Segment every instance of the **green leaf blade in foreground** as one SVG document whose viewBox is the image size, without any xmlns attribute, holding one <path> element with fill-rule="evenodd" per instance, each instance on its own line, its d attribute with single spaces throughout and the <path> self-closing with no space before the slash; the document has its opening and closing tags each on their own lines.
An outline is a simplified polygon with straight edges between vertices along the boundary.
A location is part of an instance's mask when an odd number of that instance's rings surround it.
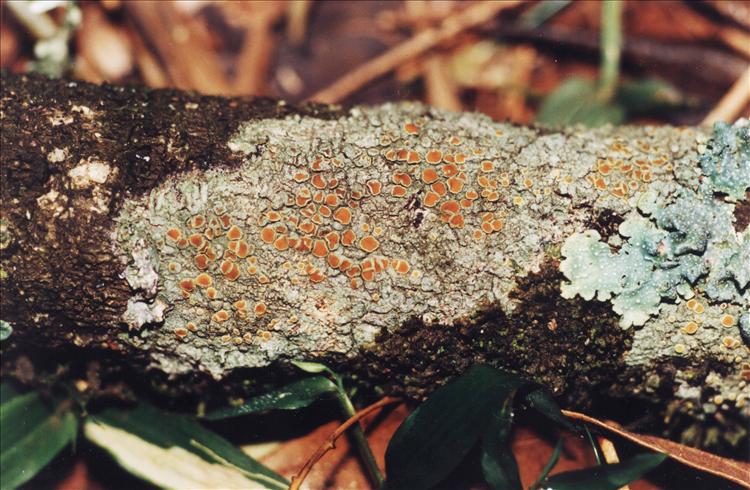
<svg viewBox="0 0 750 490">
<path fill-rule="evenodd" d="M 0 486 L 3 490 L 16 488 L 31 479 L 45 466 L 66 446 L 76 438 L 78 421 L 75 415 L 60 405 L 55 411 L 43 403 L 34 392 L 26 395 L 18 396 L 1 406 L 5 408 L 2 412 L 2 443 L 3 449 L 0 455 Z M 6 407 L 14 402 L 21 402 L 12 407 Z M 24 418 L 29 414 L 29 419 Z"/>
<path fill-rule="evenodd" d="M 597 99 L 598 86 L 596 82 L 574 77 L 565 81 L 553 92 L 544 99 L 536 118 L 537 122 L 552 125 L 567 125 L 579 123 L 591 127 L 601 126 L 609 123 L 614 125 L 622 123 L 625 118 L 625 111 L 621 106 Z"/>
<path fill-rule="evenodd" d="M 662 453 L 647 453 L 637 455 L 621 463 L 598 466 L 586 469 L 556 474 L 548 478 L 541 484 L 542 488 L 552 490 L 615 490 L 640 478 L 663 462 L 668 456 Z"/>
<path fill-rule="evenodd" d="M 525 383 L 523 379 L 510 373 L 504 373 L 484 365 L 475 365 L 461 376 L 437 390 L 403 422 L 390 441 L 385 456 L 387 477 L 386 486 L 389 490 L 403 489 L 414 490 L 428 488 L 443 480 L 464 458 L 486 429 L 492 416 L 513 391 Z"/>
<path fill-rule="evenodd" d="M 512 413 L 511 409 L 512 399 L 509 398 L 501 412 L 493 416 L 489 426 L 482 438 L 481 466 L 485 479 L 493 490 L 520 490 L 522 487 L 516 461 L 509 443 L 512 421 Z"/>
<path fill-rule="evenodd" d="M 550 391 L 545 387 L 537 385 L 524 395 L 524 399 L 531 407 L 551 421 L 569 430 L 576 431 L 575 425 L 570 422 L 562 413 L 559 406 Z"/>
<path fill-rule="evenodd" d="M 322 376 L 307 378 L 294 382 L 279 389 L 258 396 L 251 399 L 239 406 L 222 408 L 208 413 L 203 417 L 207 420 L 219 420 L 276 409 L 292 410 L 307 407 L 323 395 L 335 393 L 336 387 L 332 381 Z"/>
<path fill-rule="evenodd" d="M 0 383 L 0 405 L 4 404 L 19 395 L 19 393 L 16 389 L 12 382 L 7 381 Z"/>
<path fill-rule="evenodd" d="M 163 488 L 254 488 L 285 489 L 290 482 L 248 456 L 224 438 L 206 429 L 191 417 L 163 411 L 144 403 L 131 410 L 110 409 L 89 418 L 84 426 L 84 433 L 86 437 L 109 452 L 120 465 L 135 475 Z"/>
</svg>

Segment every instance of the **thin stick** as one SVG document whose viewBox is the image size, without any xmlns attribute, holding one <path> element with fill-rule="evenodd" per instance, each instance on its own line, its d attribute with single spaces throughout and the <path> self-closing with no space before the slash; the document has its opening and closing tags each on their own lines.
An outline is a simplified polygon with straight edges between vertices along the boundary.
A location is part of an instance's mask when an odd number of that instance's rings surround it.
<svg viewBox="0 0 750 490">
<path fill-rule="evenodd" d="M 392 397 L 385 397 L 377 402 L 361 410 L 347 420 L 332 433 L 327 439 L 307 461 L 300 471 L 293 477 L 289 490 L 299 490 L 304 480 L 317 462 L 330 450 L 335 448 L 335 441 L 348 429 L 370 413 L 390 404 L 400 401 L 400 399 Z"/>
<path fill-rule="evenodd" d="M 731 122 L 750 101 L 750 67 L 748 67 L 742 75 L 722 98 L 714 108 L 703 120 L 701 124 L 712 124 L 718 121 L 724 121 Z"/>
<path fill-rule="evenodd" d="M 402 64 L 447 40 L 494 17 L 498 12 L 518 5 L 521 0 L 506 0 L 500 1 L 476 2 L 461 12 L 442 21 L 439 27 L 425 30 L 379 56 L 359 66 L 342 77 L 326 88 L 311 96 L 308 100 L 324 103 L 336 103 L 354 92 L 372 80 L 384 75 Z"/>
<path fill-rule="evenodd" d="M 602 451 L 602 453 L 607 464 L 615 464 L 620 462 L 619 458 L 616 451 L 615 447 L 611 440 L 600 436 L 597 440 Z M 629 490 L 629 485 L 625 485 L 621 487 L 620 486 L 619 490 Z"/>
</svg>

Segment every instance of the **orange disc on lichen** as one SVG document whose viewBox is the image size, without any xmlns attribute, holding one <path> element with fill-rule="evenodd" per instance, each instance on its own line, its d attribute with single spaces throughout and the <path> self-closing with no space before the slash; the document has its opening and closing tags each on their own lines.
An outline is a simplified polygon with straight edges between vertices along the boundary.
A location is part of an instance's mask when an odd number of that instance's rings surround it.
<svg viewBox="0 0 750 490">
<path fill-rule="evenodd" d="M 234 281 L 238 279 L 240 275 L 240 271 L 238 266 L 234 263 L 232 263 L 232 267 L 230 269 L 226 275 L 225 273 L 225 278 L 230 281 Z"/>
<path fill-rule="evenodd" d="M 457 228 L 463 228 L 464 226 L 464 219 L 462 215 L 458 214 L 456 214 L 451 218 L 449 222 L 452 227 Z"/>
<path fill-rule="evenodd" d="M 426 184 L 430 184 L 438 180 L 439 176 L 437 172 L 434 168 L 427 168 L 422 171 L 422 179 Z"/>
<path fill-rule="evenodd" d="M 368 190 L 371 195 L 376 196 L 380 194 L 382 188 L 382 184 L 377 180 L 369 180 L 366 184 Z"/>
<path fill-rule="evenodd" d="M 305 172 L 296 172 L 293 177 L 293 180 L 298 183 L 302 183 L 308 180 L 311 177 Z"/>
<path fill-rule="evenodd" d="M 334 211 L 333 216 L 334 220 L 344 225 L 350 224 L 352 218 L 351 211 L 346 207 L 340 207 Z"/>
<path fill-rule="evenodd" d="M 407 189 L 404 187 L 400 185 L 396 185 L 392 187 L 391 191 L 391 195 L 395 197 L 404 197 L 407 193 Z"/>
<path fill-rule="evenodd" d="M 195 283 L 199 286 L 204 288 L 209 287 L 212 283 L 212 278 L 206 273 L 200 273 L 195 279 Z"/>
<path fill-rule="evenodd" d="M 338 269 L 343 272 L 345 272 L 350 268 L 352 267 L 353 263 L 351 260 L 345 257 L 342 257 L 340 262 L 338 266 Z"/>
<path fill-rule="evenodd" d="M 194 287 L 194 283 L 192 279 L 184 279 L 179 282 L 179 287 L 183 290 L 188 292 L 193 291 Z"/>
<path fill-rule="evenodd" d="M 440 198 L 440 196 L 439 195 L 433 192 L 428 192 L 425 197 L 424 201 L 424 205 L 428 207 L 434 207 L 438 202 Z"/>
<path fill-rule="evenodd" d="M 442 152 L 441 152 L 437 150 L 432 150 L 428 151 L 425 158 L 428 163 L 435 164 L 439 163 L 442 159 Z"/>
<path fill-rule="evenodd" d="M 441 197 L 445 196 L 447 193 L 447 187 L 445 183 L 441 182 L 434 182 L 430 187 L 431 190 L 436 194 Z"/>
<path fill-rule="evenodd" d="M 208 264 L 209 261 L 207 256 L 203 254 L 199 254 L 194 257 L 194 261 L 196 268 L 200 270 L 204 270 L 207 268 Z"/>
<path fill-rule="evenodd" d="M 443 212 L 454 214 L 459 212 L 460 208 L 460 206 L 458 202 L 454 200 L 449 200 L 444 203 L 440 206 L 440 210 Z"/>
<path fill-rule="evenodd" d="M 167 237 L 171 240 L 175 242 L 177 242 L 182 236 L 182 235 L 181 231 L 175 228 L 170 228 L 166 233 Z"/>
<path fill-rule="evenodd" d="M 460 193 L 463 189 L 464 185 L 463 181 L 455 177 L 448 178 L 448 188 L 451 193 L 455 194 Z"/>
<path fill-rule="evenodd" d="M 339 256 L 335 254 L 332 253 L 327 256 L 327 262 L 330 267 L 334 268 L 338 268 L 341 262 L 341 260 Z"/>
<path fill-rule="evenodd" d="M 408 273 L 410 269 L 410 265 L 407 261 L 403 260 L 397 260 L 396 263 L 395 267 L 394 267 L 397 272 L 401 274 L 406 274 Z"/>
<path fill-rule="evenodd" d="M 249 247 L 246 241 L 242 240 L 239 240 L 238 243 L 236 253 L 239 258 L 245 258 L 249 253 Z"/>
<path fill-rule="evenodd" d="M 206 290 L 206 296 L 210 299 L 214 299 L 218 296 L 218 292 L 215 288 L 211 287 L 208 287 Z"/>
<path fill-rule="evenodd" d="M 379 247 L 379 243 L 377 239 L 370 235 L 365 235 L 359 242 L 359 247 L 364 251 L 370 253 L 378 249 Z"/>
<path fill-rule="evenodd" d="M 334 207 L 334 208 L 338 206 L 339 202 L 339 199 L 337 195 L 332 193 L 330 193 L 325 196 L 324 203 L 328 206 Z"/>
<path fill-rule="evenodd" d="M 218 323 L 222 323 L 228 320 L 229 318 L 229 313 L 225 310 L 221 310 L 217 311 L 212 317 L 213 320 Z"/>
<path fill-rule="evenodd" d="M 271 227 L 264 227 L 261 231 L 261 240 L 266 243 L 271 244 L 275 240 L 276 236 L 276 231 Z"/>
<path fill-rule="evenodd" d="M 205 240 L 203 235 L 199 233 L 195 233 L 195 234 L 190 235 L 188 239 L 189 243 L 194 247 L 199 249 L 203 247 L 205 244 Z"/>
<path fill-rule="evenodd" d="M 331 231 L 324 236 L 329 250 L 333 250 L 337 248 L 339 244 L 340 239 L 339 232 Z"/>
<path fill-rule="evenodd" d="M 322 274 L 322 273 L 318 271 L 314 271 L 308 276 L 311 282 L 315 283 L 319 283 L 325 280 L 326 276 Z"/>
<path fill-rule="evenodd" d="M 254 313 L 256 317 L 259 317 L 265 314 L 267 310 L 267 308 L 265 304 L 261 302 L 260 302 L 255 305 L 254 309 Z"/>
<path fill-rule="evenodd" d="M 227 238 L 230 240 L 239 240 L 242 236 L 242 232 L 241 230 L 238 226 L 234 225 L 228 230 L 227 234 Z"/>
<path fill-rule="evenodd" d="M 356 238 L 356 237 L 355 233 L 350 229 L 348 229 L 343 233 L 342 238 L 342 244 L 345 246 L 349 246 L 353 244 Z"/>
<path fill-rule="evenodd" d="M 328 253 L 326 242 L 323 240 L 318 239 L 313 242 L 312 253 L 315 256 L 320 258 L 325 257 Z"/>
<path fill-rule="evenodd" d="M 199 228 L 204 226 L 206 222 L 205 217 L 201 215 L 196 215 L 192 217 L 191 217 L 189 221 L 191 227 L 194 228 Z"/>
<path fill-rule="evenodd" d="M 492 161 L 483 161 L 481 164 L 481 171 L 484 172 L 491 172 L 494 166 Z"/>
<path fill-rule="evenodd" d="M 282 236 L 278 238 L 273 242 L 273 244 L 274 248 L 279 251 L 283 251 L 288 249 L 289 248 L 289 244 L 286 236 Z"/>
<path fill-rule="evenodd" d="M 412 164 L 417 163 L 421 161 L 421 157 L 418 152 L 414 151 L 409 151 L 408 154 L 406 162 Z"/>
<path fill-rule="evenodd" d="M 413 135 L 418 134 L 419 130 L 419 129 L 415 124 L 411 123 L 406 123 L 404 126 L 404 131 L 409 134 Z"/>
<path fill-rule="evenodd" d="M 452 177 L 458 174 L 458 168 L 456 165 L 452 164 L 447 164 L 442 167 L 442 170 L 443 176 L 448 177 Z"/>
</svg>

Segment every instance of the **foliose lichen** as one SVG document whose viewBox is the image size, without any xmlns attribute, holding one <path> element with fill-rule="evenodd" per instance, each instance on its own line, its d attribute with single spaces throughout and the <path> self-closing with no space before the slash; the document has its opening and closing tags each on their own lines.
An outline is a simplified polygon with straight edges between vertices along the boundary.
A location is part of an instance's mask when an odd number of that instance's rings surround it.
<svg viewBox="0 0 750 490">
<path fill-rule="evenodd" d="M 738 232 L 733 227 L 734 200 L 741 199 L 750 184 L 750 141 L 747 124 L 740 122 L 733 126 L 716 124 L 713 138 L 700 158 L 703 180 L 696 190 L 676 182 L 655 182 L 634 199 L 636 206 L 619 226 L 619 233 L 624 240 L 617 251 L 611 251 L 610 244 L 602 242 L 598 233 L 592 230 L 574 234 L 565 241 L 561 250 L 564 257 L 560 268 L 568 280 L 561 285 L 562 296 L 569 298 L 579 295 L 587 300 L 611 301 L 615 312 L 621 315 L 621 327 L 644 325 L 651 316 L 658 313 L 663 300 L 690 299 L 697 290 L 713 301 L 733 303 L 747 306 L 750 302 L 747 286 L 750 281 L 750 231 Z"/>
<path fill-rule="evenodd" d="M 750 133 L 747 126 L 747 121 L 739 123 L 734 127 L 723 122 L 716 123 L 714 130 L 714 135 L 707 152 L 700 157 L 700 164 L 703 174 L 715 191 L 727 194 L 728 198 L 735 201 L 743 199 L 750 180 Z"/>
</svg>

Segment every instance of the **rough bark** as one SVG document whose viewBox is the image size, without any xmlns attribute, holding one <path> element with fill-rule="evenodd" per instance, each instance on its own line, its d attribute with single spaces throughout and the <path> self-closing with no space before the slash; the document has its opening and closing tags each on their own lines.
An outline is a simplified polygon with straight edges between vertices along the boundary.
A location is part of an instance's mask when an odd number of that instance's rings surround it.
<svg viewBox="0 0 750 490">
<path fill-rule="evenodd" d="M 740 327 L 748 328 L 749 213 L 746 192 L 750 179 L 747 125 L 711 128 L 625 127 L 547 129 L 495 123 L 480 115 L 446 113 L 415 104 L 352 108 L 310 106 L 293 108 L 280 102 L 207 97 L 175 91 L 89 84 L 4 74 L 2 84 L 2 208 L 2 320 L 14 330 L 3 351 L 43 347 L 117 353 L 108 359 L 177 376 L 201 371 L 219 380 L 242 368 L 260 368 L 293 358 L 333 363 L 390 392 L 419 396 L 478 360 L 517 370 L 572 398 L 590 399 L 593 392 L 643 397 L 696 414 L 718 412 L 747 421 L 750 353 Z"/>
</svg>

